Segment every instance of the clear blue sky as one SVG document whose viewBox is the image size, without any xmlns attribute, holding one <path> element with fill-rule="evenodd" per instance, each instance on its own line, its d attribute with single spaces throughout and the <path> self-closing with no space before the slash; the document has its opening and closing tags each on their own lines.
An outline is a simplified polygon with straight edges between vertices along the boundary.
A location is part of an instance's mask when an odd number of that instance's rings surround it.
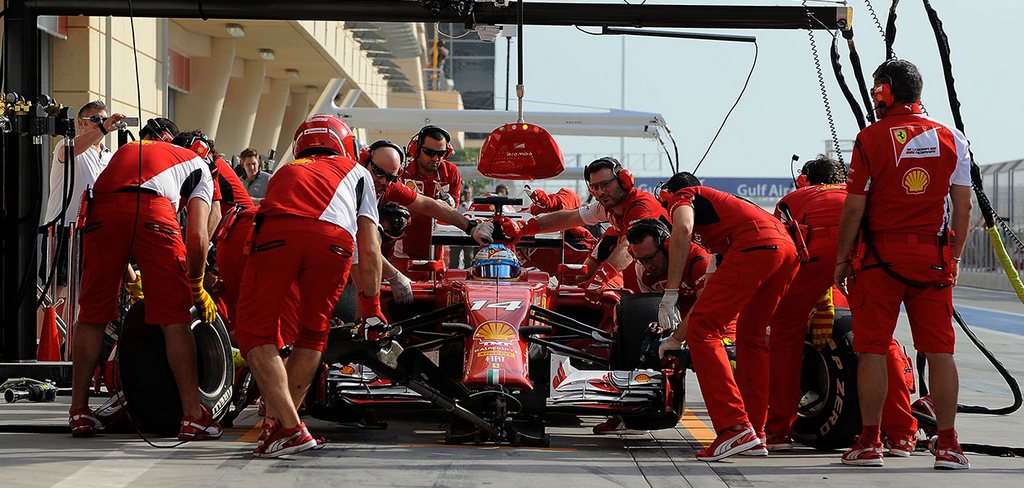
<svg viewBox="0 0 1024 488">
<path fill-rule="evenodd" d="M 705 176 L 788 176 L 790 155 L 799 154 L 804 161 L 825 150 L 824 141 L 830 138 L 806 31 L 729 31 L 725 32 L 758 36 L 759 58 L 750 85 L 698 174 Z M 932 0 L 950 38 L 953 68 L 967 132 L 979 164 L 1024 158 L 1024 147 L 1019 146 L 1022 128 L 1015 115 L 1024 111 L 1024 100 L 1018 92 L 1024 81 L 1018 20 L 1024 16 L 1024 2 L 1017 0 Z M 752 45 L 701 41 L 630 38 L 626 39 L 626 109 L 661 112 L 679 143 L 683 169 L 691 169 L 700 158 L 743 84 L 753 56 Z M 620 107 L 621 41 L 618 36 L 589 36 L 571 27 L 526 27 L 524 48 L 527 121 L 530 111 L 568 111 L 588 109 L 545 104 L 540 101 L 604 108 Z M 900 3 L 895 53 L 916 63 L 925 77 L 924 102 L 931 116 L 952 123 L 936 45 L 920 1 L 906 0 Z M 884 57 L 884 43 L 862 0 L 849 0 L 854 12 L 855 38 L 867 78 Z M 840 139 L 853 139 L 858 129 L 852 114 L 837 85 L 827 58 L 831 35 L 816 30 L 823 71 Z M 618 138 L 558 137 L 564 153 L 619 153 Z M 496 67 L 496 96 L 504 96 L 505 40 L 498 39 Z M 653 153 L 659 150 L 654 142 L 627 139 L 626 153 Z M 769 2 L 750 0 L 742 2 L 719 1 L 713 3 L 751 5 L 801 5 L 795 0 Z M 844 43 L 840 43 L 844 72 L 852 88 L 856 88 Z M 871 1 L 884 26 L 890 0 Z M 512 81 L 515 85 L 516 47 L 513 43 Z M 647 3 L 712 3 L 656 0 Z M 584 3 L 620 3 L 615 0 L 598 0 Z M 811 1 L 811 5 L 836 3 Z"/>
</svg>

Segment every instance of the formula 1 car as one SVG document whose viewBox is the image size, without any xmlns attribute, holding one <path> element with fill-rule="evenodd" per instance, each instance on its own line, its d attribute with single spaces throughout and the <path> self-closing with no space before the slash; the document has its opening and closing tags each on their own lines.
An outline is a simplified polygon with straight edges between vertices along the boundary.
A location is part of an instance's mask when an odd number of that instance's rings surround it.
<svg viewBox="0 0 1024 488">
<path fill-rule="evenodd" d="M 324 420 L 343 421 L 359 417 L 365 408 L 430 403 L 451 416 L 445 436 L 448 443 L 487 442 L 546 445 L 545 420 L 554 415 L 620 415 L 629 428 L 648 430 L 675 427 L 684 408 L 686 358 L 681 353 L 659 361 L 656 350 L 662 331 L 648 327 L 656 320 L 660 294 L 626 295 L 607 291 L 598 304 L 588 303 L 580 287 L 556 284 L 547 272 L 517 269 L 504 261 L 515 256 L 502 244 L 484 248 L 493 263 L 467 270 L 446 270 L 439 261 L 414 265 L 433 274 L 431 280 L 414 284 L 414 304 L 401 307 L 384 305 L 393 323 L 384 340 L 372 342 L 353 339 L 352 326 L 333 328 L 326 361 L 306 401 L 310 415 Z M 433 236 L 433 244 L 473 245 L 458 229 L 439 226 Z M 560 235 L 543 235 L 518 243 L 519 247 L 562 248 Z M 475 202 L 494 205 L 496 218 L 501 216 L 503 205 L 522 205 L 520 198 L 488 197 Z M 563 266 L 559 282 L 579 274 L 579 267 Z"/>
</svg>

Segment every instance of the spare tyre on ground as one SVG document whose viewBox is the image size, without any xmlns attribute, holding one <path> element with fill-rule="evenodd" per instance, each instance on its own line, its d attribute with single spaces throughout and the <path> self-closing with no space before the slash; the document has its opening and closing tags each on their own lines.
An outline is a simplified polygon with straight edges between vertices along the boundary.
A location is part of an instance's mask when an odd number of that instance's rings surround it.
<svg viewBox="0 0 1024 488">
<path fill-rule="evenodd" d="M 167 360 L 164 337 L 161 326 L 145 323 L 144 300 L 132 306 L 123 323 L 118 343 L 117 367 L 120 379 L 120 387 L 126 399 L 128 412 L 139 431 L 164 436 L 177 436 L 182 414 L 177 388 Z M 219 420 L 227 410 L 232 396 L 232 384 L 234 373 L 229 336 L 219 315 L 212 325 L 203 323 L 193 308 L 191 327 L 196 344 L 197 366 L 201 404 L 209 411 L 215 420 Z"/>
</svg>

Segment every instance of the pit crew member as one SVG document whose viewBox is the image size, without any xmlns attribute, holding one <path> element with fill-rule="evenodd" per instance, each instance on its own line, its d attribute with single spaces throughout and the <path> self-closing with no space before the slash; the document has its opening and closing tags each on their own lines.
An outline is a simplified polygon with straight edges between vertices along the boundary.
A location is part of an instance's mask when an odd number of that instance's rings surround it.
<svg viewBox="0 0 1024 488">
<path fill-rule="evenodd" d="M 391 203 L 405 207 L 413 217 L 395 241 L 395 254 L 399 255 L 401 243 L 406 235 L 414 231 L 417 220 L 415 216 L 420 215 L 455 226 L 470 235 L 479 245 L 486 245 L 492 241 L 493 223 L 470 220 L 442 201 L 417 192 L 409 186 L 399 183 L 402 162 L 405 158 L 402 148 L 390 141 L 380 140 L 373 143 L 361 154 L 360 161 L 371 173 L 380 204 L 385 205 Z M 392 287 L 392 292 L 398 303 L 409 303 L 412 299 L 410 280 L 398 268 L 408 264 L 406 260 L 400 258 L 395 260 L 397 267 L 388 262 L 384 266 L 385 281 Z M 424 135 L 428 149 L 431 144 L 429 134 Z"/>
<path fill-rule="evenodd" d="M 684 340 L 688 343 L 694 367 L 711 418 L 718 436 L 712 445 L 696 454 L 698 460 L 715 461 L 752 449 L 763 450 L 763 431 L 767 416 L 769 357 L 765 334 L 767 324 L 797 270 L 796 250 L 783 225 L 762 209 L 735 196 L 703 186 L 693 175 L 685 172 L 676 174 L 666 182 L 662 195 L 667 201 L 673 224 L 669 254 L 669 268 L 666 289 L 659 312 L 659 323 L 665 329 L 675 331 L 662 343 L 661 350 L 678 349 Z M 711 252 L 723 255 L 722 264 L 709 279 L 685 321 L 680 319 L 677 288 L 681 285 L 692 239 Z M 734 377 L 722 340 L 725 336 L 725 326 L 737 317 L 736 338 L 736 373 Z"/>
<path fill-rule="evenodd" d="M 404 154 L 410 161 L 403 169 L 400 175 L 401 183 L 430 199 L 434 199 L 453 209 L 458 208 L 461 196 L 462 180 L 457 166 L 448 160 L 455 151 L 451 144 L 452 137 L 449 132 L 439 126 L 427 125 L 420 129 L 410 140 Z M 430 239 L 433 225 L 433 216 L 424 214 L 409 208 L 415 214 L 405 237 L 396 243 L 393 264 L 402 271 L 407 270 L 411 260 L 438 259 L 449 262 L 444 256 L 436 255 Z M 441 254 L 446 254 L 447 249 L 443 249 Z M 471 230 L 459 225 L 461 229 Z M 399 201 L 401 205 L 410 205 Z"/>
<path fill-rule="evenodd" d="M 276 457 L 313 448 L 318 445 L 299 418 L 293 396 L 304 394 L 318 365 L 327 342 L 328 320 L 345 284 L 357 248 L 360 264 L 355 274 L 364 329 L 387 324 L 379 306 L 380 246 L 377 228 L 377 206 L 370 173 L 347 155 L 339 135 L 347 128 L 339 118 L 329 115 L 314 115 L 298 127 L 294 141 L 297 159 L 279 169 L 271 180 L 256 217 L 257 223 L 242 279 L 236 337 L 257 382 L 266 405 L 266 432 L 254 452 L 255 457 Z M 286 368 L 278 353 L 282 346 L 278 324 L 282 311 L 281 297 L 297 283 L 299 288 L 300 314 L 299 327 Z"/>
<path fill-rule="evenodd" d="M 666 224 L 656 219 L 641 219 L 631 226 L 626 236 L 628 253 L 635 260 L 623 270 L 624 288 L 634 293 L 663 292 L 668 270 L 668 250 L 670 230 Z M 696 243 L 691 242 L 689 256 L 683 274 L 683 279 L 679 291 L 681 298 L 677 304 L 680 310 L 681 317 L 687 315 L 705 281 L 707 273 L 714 271 L 714 258 Z M 626 429 L 621 417 L 614 416 L 592 428 L 595 434 L 612 433 Z M 734 330 L 729 338 L 734 340 Z"/>
<path fill-rule="evenodd" d="M 861 131 L 856 138 L 848 181 L 848 195 L 842 208 L 834 280 L 844 292 L 848 282 L 854 283 L 850 299 L 854 333 L 854 350 L 859 353 L 858 384 L 863 430 L 852 447 L 841 457 L 844 464 L 879 466 L 883 464 L 879 428 L 886 391 L 886 355 L 902 304 L 906 307 L 916 350 L 925 354 L 930 366 L 929 380 L 937 418 L 938 442 L 934 465 L 935 469 L 967 469 L 970 465 L 958 443 L 955 428 L 959 377 L 953 357 L 955 339 L 952 323 L 952 288 L 956 283 L 964 237 L 968 229 L 972 207 L 969 145 L 962 132 L 923 115 L 920 101 L 922 78 L 916 66 L 907 60 L 891 59 L 879 66 L 874 73 L 873 98 L 878 121 Z M 856 258 L 851 255 L 859 232 L 861 241 Z"/>
<path fill-rule="evenodd" d="M 788 228 L 798 247 L 805 249 L 798 273 L 769 323 L 771 365 L 769 399 L 769 414 L 766 430 L 768 451 L 792 450 L 792 424 L 796 417 L 799 403 L 801 360 L 809 317 L 813 309 L 816 318 L 822 296 L 827 297 L 826 308 L 832 311 L 830 290 L 833 283 L 830 271 L 834 269 L 840 210 L 846 197 L 845 168 L 841 163 L 824 155 L 806 163 L 801 173 L 807 184 L 782 198 L 776 207 L 775 214 Z M 911 414 L 909 393 L 902 379 L 902 368 L 887 369 L 890 381 L 885 403 L 884 428 L 891 442 L 890 455 L 909 455 L 915 448 L 916 421 Z M 831 336 L 831 324 L 835 313 L 828 313 L 826 318 L 825 337 L 816 338 L 826 342 Z M 898 345 L 887 350 L 894 364 L 898 364 L 901 351 Z"/>
<path fill-rule="evenodd" d="M 218 439 L 223 431 L 199 402 L 195 342 L 190 328 L 191 318 L 190 307 L 195 304 L 203 321 L 210 323 L 215 319 L 215 306 L 202 286 L 208 245 L 207 224 L 213 182 L 210 173 L 214 148 L 200 131 L 180 133 L 171 143 L 142 140 L 125 145 L 115 153 L 107 168 L 96 181 L 91 198 L 84 202 L 82 293 L 79 299 L 79 325 L 74 336 L 73 392 L 70 413 L 72 436 L 90 436 L 102 427 L 88 408 L 88 385 L 97 363 L 106 324 L 117 319 L 117 296 L 125 266 L 133 256 L 148 278 L 143 286 L 146 294 L 146 323 L 161 325 L 165 337 L 168 360 L 181 400 L 183 415 L 179 436 L 181 440 Z M 188 212 L 188 230 L 184 242 L 176 215 L 184 207 Z"/>
<path fill-rule="evenodd" d="M 584 175 L 591 193 L 597 201 L 583 206 L 575 210 L 562 210 L 541 215 L 522 223 L 506 219 L 502 221 L 503 232 L 514 242 L 525 236 L 531 236 L 543 232 L 559 231 L 583 225 L 591 225 L 602 222 L 610 222 L 612 227 L 606 234 L 615 243 L 611 253 L 591 271 L 589 277 L 581 286 L 587 290 L 587 299 L 597 302 L 611 281 L 620 279 L 621 272 L 630 262 L 625 239 L 617 238 L 625 235 L 631 225 L 645 217 L 669 221 L 665 210 L 653 196 L 635 187 L 632 173 L 612 157 L 603 157 L 592 162 L 585 168 Z"/>
</svg>

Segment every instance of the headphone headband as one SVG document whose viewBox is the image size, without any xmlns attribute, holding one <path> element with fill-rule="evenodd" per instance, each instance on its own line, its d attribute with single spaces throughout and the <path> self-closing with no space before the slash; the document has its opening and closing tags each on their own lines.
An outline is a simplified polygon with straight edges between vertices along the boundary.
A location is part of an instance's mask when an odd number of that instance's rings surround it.
<svg viewBox="0 0 1024 488">
<path fill-rule="evenodd" d="M 370 161 L 374 152 L 379 149 L 385 147 L 389 147 L 394 149 L 398 152 L 400 160 L 403 164 L 406 158 L 404 149 L 395 143 L 389 140 L 377 140 L 369 145 L 367 154 L 365 159 L 362 161 L 364 164 Z"/>
</svg>

